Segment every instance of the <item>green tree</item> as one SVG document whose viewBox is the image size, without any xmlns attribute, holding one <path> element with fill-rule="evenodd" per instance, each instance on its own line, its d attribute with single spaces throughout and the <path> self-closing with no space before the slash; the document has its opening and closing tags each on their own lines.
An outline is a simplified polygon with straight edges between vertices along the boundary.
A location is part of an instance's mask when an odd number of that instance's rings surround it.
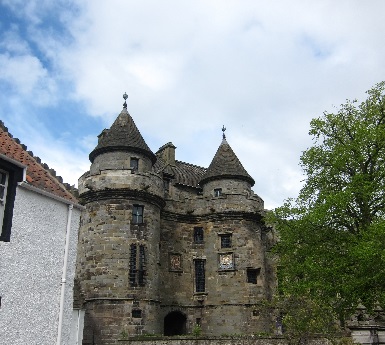
<svg viewBox="0 0 385 345">
<path fill-rule="evenodd" d="M 364 102 L 348 101 L 334 113 L 325 113 L 320 117 L 311 121 L 309 134 L 313 136 L 314 144 L 301 155 L 300 162 L 306 177 L 298 198 L 287 200 L 284 205 L 270 214 L 270 221 L 274 223 L 281 239 L 275 248 L 279 258 L 279 291 L 283 300 L 296 300 L 304 311 L 311 305 L 325 310 L 325 319 L 337 318 L 343 323 L 360 301 L 370 309 L 377 301 L 385 307 L 385 83 L 381 82 L 367 92 L 368 97 Z M 294 308 L 286 308 L 285 313 L 287 321 L 302 317 L 300 312 Z M 320 322 L 314 319 L 315 325 L 313 331 L 332 331 L 333 325 Z"/>
</svg>

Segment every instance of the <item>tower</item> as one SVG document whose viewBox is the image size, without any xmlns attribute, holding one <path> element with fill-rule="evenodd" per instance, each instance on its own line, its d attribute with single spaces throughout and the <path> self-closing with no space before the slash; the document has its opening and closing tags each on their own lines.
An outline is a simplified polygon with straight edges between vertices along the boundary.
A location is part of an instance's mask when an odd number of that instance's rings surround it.
<svg viewBox="0 0 385 345">
<path fill-rule="evenodd" d="M 172 336 L 192 333 L 197 324 L 205 335 L 219 336 L 223 334 L 249 334 L 269 331 L 271 319 L 264 312 L 263 301 L 270 299 L 275 283 L 275 277 L 272 262 L 266 255 L 273 241 L 263 221 L 264 211 L 263 200 L 251 190 L 255 182 L 242 165 L 223 134 L 223 138 L 209 167 L 205 168 L 176 160 L 176 146 L 170 142 L 164 145 L 154 154 L 146 144 L 129 113 L 125 101 L 123 109 L 110 128 L 102 131 L 96 147 L 90 154 L 91 168 L 79 180 L 79 192 L 86 209 L 82 216 L 78 252 L 77 279 L 82 291 L 85 309 L 84 345 L 96 344 L 101 345 L 117 344 L 120 339 L 146 333 Z"/>
<path fill-rule="evenodd" d="M 84 174 L 79 180 L 79 192 L 86 209 L 82 216 L 79 240 L 77 274 L 85 304 L 84 344 L 112 344 L 126 334 L 160 333 L 160 323 L 157 318 L 160 301 L 159 290 L 159 273 L 157 269 L 159 260 L 160 210 L 164 206 L 163 193 L 163 180 L 152 171 L 156 157 L 145 142 L 128 111 L 124 101 L 123 109 L 110 128 L 102 131 L 98 138 L 98 144 L 89 156 L 91 163 L 90 171 Z"/>
</svg>

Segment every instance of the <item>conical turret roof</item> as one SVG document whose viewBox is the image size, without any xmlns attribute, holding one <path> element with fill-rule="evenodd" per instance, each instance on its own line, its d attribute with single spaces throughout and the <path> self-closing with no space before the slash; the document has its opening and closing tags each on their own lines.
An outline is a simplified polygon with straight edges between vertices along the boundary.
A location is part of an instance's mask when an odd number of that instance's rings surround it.
<svg viewBox="0 0 385 345">
<path fill-rule="evenodd" d="M 99 155 L 106 152 L 119 151 L 124 151 L 137 152 L 145 155 L 150 158 L 154 164 L 156 160 L 156 156 L 150 149 L 142 137 L 131 116 L 128 112 L 125 105 L 123 109 L 110 128 L 103 130 L 99 136 L 98 146 L 90 153 L 89 158 L 91 162 Z"/>
<path fill-rule="evenodd" d="M 230 146 L 227 142 L 224 137 L 211 163 L 205 174 L 200 181 L 200 185 L 202 185 L 209 181 L 216 180 L 225 179 L 236 179 L 245 181 L 250 183 L 251 186 L 253 186 L 255 182 L 253 178 L 249 175 L 242 165 L 238 158 Z"/>
</svg>

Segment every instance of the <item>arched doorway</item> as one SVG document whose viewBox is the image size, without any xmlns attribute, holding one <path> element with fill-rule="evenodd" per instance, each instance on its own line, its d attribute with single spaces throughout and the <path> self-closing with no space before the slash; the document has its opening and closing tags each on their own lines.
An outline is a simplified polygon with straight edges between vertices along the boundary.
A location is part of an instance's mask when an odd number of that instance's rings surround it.
<svg viewBox="0 0 385 345">
<path fill-rule="evenodd" d="M 167 336 L 182 335 L 186 334 L 186 322 L 187 318 L 186 315 L 179 311 L 173 311 L 166 315 L 164 319 L 164 335 Z"/>
</svg>

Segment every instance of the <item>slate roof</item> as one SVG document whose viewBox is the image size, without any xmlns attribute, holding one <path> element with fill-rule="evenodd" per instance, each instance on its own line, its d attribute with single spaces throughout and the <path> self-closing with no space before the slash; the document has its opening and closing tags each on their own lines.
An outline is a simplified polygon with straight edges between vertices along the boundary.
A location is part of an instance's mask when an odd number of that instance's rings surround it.
<svg viewBox="0 0 385 345">
<path fill-rule="evenodd" d="M 187 163 L 181 161 L 175 160 L 175 165 L 166 164 L 159 156 L 156 163 L 154 166 L 154 170 L 158 173 L 163 173 L 172 176 L 174 183 L 192 187 L 199 188 L 199 182 L 205 173 L 207 169 L 202 167 Z"/>
<path fill-rule="evenodd" d="M 156 157 L 144 140 L 127 109 L 126 110 L 125 106 L 110 128 L 103 130 L 99 137 L 98 146 L 91 152 L 89 156 L 91 163 L 99 154 L 114 151 L 130 151 L 142 153 L 147 156 L 155 163 Z"/>
<path fill-rule="evenodd" d="M 209 181 L 221 179 L 225 178 L 242 180 L 249 182 L 253 186 L 255 182 L 253 178 L 246 171 L 228 143 L 227 143 L 226 139 L 223 139 L 209 167 L 200 181 L 200 185 L 202 185 Z"/>
<path fill-rule="evenodd" d="M 12 136 L 2 122 L 0 120 L 0 153 L 14 160 L 19 162 L 27 167 L 26 175 L 26 179 L 29 184 L 33 186 L 75 203 L 78 203 L 77 198 L 67 190 L 64 184 L 59 181 L 62 177 L 56 177 L 56 173 L 45 164 L 40 164 L 40 158 L 34 157 L 32 152 L 28 151 L 26 146 L 20 143 L 20 141 Z"/>
</svg>

